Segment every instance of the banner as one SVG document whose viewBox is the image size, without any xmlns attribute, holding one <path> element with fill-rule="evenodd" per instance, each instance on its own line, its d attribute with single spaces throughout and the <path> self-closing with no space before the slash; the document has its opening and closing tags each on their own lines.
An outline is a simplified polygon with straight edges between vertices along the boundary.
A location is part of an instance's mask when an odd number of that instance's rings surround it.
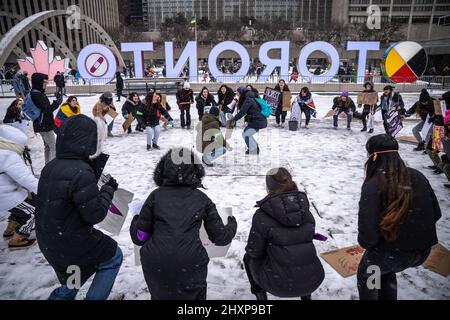
<svg viewBox="0 0 450 320">
<path fill-rule="evenodd" d="M 279 102 L 281 98 L 281 92 L 278 91 L 268 87 L 266 87 L 263 98 L 272 108 L 272 115 L 274 115 L 278 106 Z"/>
<path fill-rule="evenodd" d="M 120 188 L 115 191 L 113 199 L 106 216 L 104 220 L 96 226 L 114 235 L 119 235 L 127 216 L 129 210 L 128 205 L 132 201 L 134 194 L 126 190 Z M 102 175 L 99 182 L 99 187 L 100 187 L 109 180 L 110 175 Z"/>
<path fill-rule="evenodd" d="M 443 144 L 443 140 L 445 136 L 445 127 L 443 126 L 438 126 L 434 125 L 433 127 L 432 140 L 432 149 L 436 152 L 442 152 L 444 149 Z"/>
<path fill-rule="evenodd" d="M 403 129 L 403 125 L 400 116 L 399 112 L 394 109 L 392 110 L 387 112 L 386 117 L 387 127 L 388 134 L 394 137 Z"/>
<path fill-rule="evenodd" d="M 424 124 L 423 126 L 420 134 L 421 134 L 423 140 L 427 143 L 429 141 L 425 141 L 427 137 L 429 132 L 432 128 L 433 123 L 429 121 L 429 114 L 428 114 Z"/>
</svg>

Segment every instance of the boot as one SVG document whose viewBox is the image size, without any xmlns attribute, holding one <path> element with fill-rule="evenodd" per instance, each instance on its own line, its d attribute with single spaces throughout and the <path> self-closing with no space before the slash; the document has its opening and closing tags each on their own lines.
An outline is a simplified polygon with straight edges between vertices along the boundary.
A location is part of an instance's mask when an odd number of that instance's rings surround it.
<svg viewBox="0 0 450 320">
<path fill-rule="evenodd" d="M 264 291 L 261 291 L 254 294 L 255 295 L 257 300 L 268 300 L 267 295 L 268 294 Z"/>
<path fill-rule="evenodd" d="M 423 151 L 425 148 L 425 144 L 422 142 L 423 143 L 419 143 L 417 147 L 412 150 L 416 151 Z"/>
<path fill-rule="evenodd" d="M 128 134 L 131 134 L 132 132 L 132 130 L 130 126 L 127 131 Z"/>
<path fill-rule="evenodd" d="M 435 170 L 439 168 L 435 165 L 431 165 L 433 166 L 428 166 L 428 169 Z"/>
<path fill-rule="evenodd" d="M 160 150 L 161 149 L 157 144 L 153 143 L 152 147 L 155 149 Z"/>
<path fill-rule="evenodd" d="M 437 168 L 434 172 L 435 175 L 439 175 L 443 173 L 443 171 L 439 168 Z"/>
<path fill-rule="evenodd" d="M 367 131 L 367 127 L 365 125 L 361 130 L 361 132 L 366 132 Z"/>
<path fill-rule="evenodd" d="M 375 131 L 374 130 L 373 128 L 369 130 L 369 134 L 371 134 Z"/>
<path fill-rule="evenodd" d="M 108 131 L 108 132 L 107 136 L 109 137 L 113 137 L 115 136 L 111 133 L 113 132 Z"/>
<path fill-rule="evenodd" d="M 8 223 L 7 227 L 3 234 L 3 236 L 5 239 L 9 239 L 9 238 L 13 237 L 15 228 L 19 225 L 18 224 L 16 221 L 9 220 Z"/>
<path fill-rule="evenodd" d="M 34 245 L 36 241 L 36 239 L 29 239 L 16 233 L 14 233 L 13 238 L 9 241 L 8 246 L 10 250 L 14 250 L 25 249 L 30 247 Z"/>
<path fill-rule="evenodd" d="M 147 151 L 151 150 L 152 148 L 152 146 L 147 144 Z"/>
</svg>

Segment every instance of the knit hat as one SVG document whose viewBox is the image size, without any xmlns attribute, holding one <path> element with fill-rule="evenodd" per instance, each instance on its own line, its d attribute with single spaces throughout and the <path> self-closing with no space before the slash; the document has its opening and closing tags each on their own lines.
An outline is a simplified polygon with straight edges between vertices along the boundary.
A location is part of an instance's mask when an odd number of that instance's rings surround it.
<svg viewBox="0 0 450 320">
<path fill-rule="evenodd" d="M 211 107 L 209 111 L 209 114 L 216 116 L 216 117 L 219 116 L 220 111 L 219 110 L 217 107 Z"/>
<path fill-rule="evenodd" d="M 450 109 L 448 111 L 447 109 L 445 113 L 444 124 L 446 125 L 450 124 Z"/>
<path fill-rule="evenodd" d="M 427 89 L 423 88 L 425 89 L 422 89 L 419 100 L 421 102 L 425 102 L 430 100 L 430 96 L 427 90 Z"/>
<path fill-rule="evenodd" d="M 246 87 L 242 86 L 240 86 L 237 90 L 238 93 L 242 95 L 244 95 L 247 90 Z"/>
<path fill-rule="evenodd" d="M 184 82 L 183 88 L 186 89 L 190 89 L 191 88 L 189 82 L 185 81 L 187 82 Z"/>
<path fill-rule="evenodd" d="M 349 92 L 347 91 L 343 91 L 341 95 L 341 97 L 347 97 L 348 99 L 349 95 Z"/>
</svg>

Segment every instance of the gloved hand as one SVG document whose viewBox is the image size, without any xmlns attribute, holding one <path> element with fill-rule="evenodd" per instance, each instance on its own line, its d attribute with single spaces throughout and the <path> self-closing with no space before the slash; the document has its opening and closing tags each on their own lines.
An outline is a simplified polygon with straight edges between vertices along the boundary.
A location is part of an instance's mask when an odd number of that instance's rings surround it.
<svg viewBox="0 0 450 320">
<path fill-rule="evenodd" d="M 228 224 L 237 224 L 236 220 L 234 216 L 228 216 L 227 221 L 228 219 Z"/>
<path fill-rule="evenodd" d="M 169 123 L 172 127 L 175 127 L 174 122 L 173 120 L 170 120 Z"/>
<path fill-rule="evenodd" d="M 117 181 L 113 178 L 112 177 L 104 184 L 111 187 L 112 187 L 115 192 L 118 188 L 118 184 Z"/>
</svg>

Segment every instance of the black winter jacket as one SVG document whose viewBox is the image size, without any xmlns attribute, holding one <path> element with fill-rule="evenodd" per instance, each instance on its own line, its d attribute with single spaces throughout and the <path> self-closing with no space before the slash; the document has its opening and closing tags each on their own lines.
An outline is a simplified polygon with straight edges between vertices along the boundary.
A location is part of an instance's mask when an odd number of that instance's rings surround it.
<svg viewBox="0 0 450 320">
<path fill-rule="evenodd" d="M 124 88 L 124 82 L 123 78 L 119 75 L 120 76 L 116 76 L 116 90 L 118 91 L 122 91 Z"/>
<path fill-rule="evenodd" d="M 124 116 L 128 116 L 129 114 L 133 115 L 134 118 L 136 118 L 137 114 L 138 107 L 140 103 L 140 101 L 137 102 L 139 103 L 134 103 L 134 102 L 128 99 L 127 100 L 123 105 L 122 108 L 122 115 Z"/>
<path fill-rule="evenodd" d="M 428 114 L 430 117 L 430 119 L 432 122 L 435 114 L 434 101 L 434 99 L 431 99 L 425 102 L 417 101 L 407 112 L 406 110 L 406 115 L 408 116 L 412 115 L 417 112 L 420 117 L 422 121 L 426 121 Z"/>
<path fill-rule="evenodd" d="M 97 185 L 98 179 L 94 163 L 89 160 L 89 155 L 95 154 L 97 146 L 97 127 L 94 121 L 82 114 L 68 118 L 61 127 L 56 146 L 56 158 L 47 164 L 42 171 L 38 187 L 38 204 L 36 210 L 36 234 L 40 249 L 56 273 L 61 284 L 66 284 L 67 277 L 71 275 L 66 273 L 69 266 L 76 265 L 81 268 L 81 279 L 83 283 L 96 272 L 98 265 L 110 259 L 115 255 L 117 244 L 114 240 L 93 227 L 104 220 L 113 197 L 114 191 L 110 186 L 105 185 L 99 190 Z M 105 163 L 100 164 L 102 168 Z"/>
<path fill-rule="evenodd" d="M 216 103 L 212 94 L 209 94 L 207 98 L 205 99 L 200 93 L 196 98 L 196 108 L 203 111 L 206 106 L 210 106 L 211 107 L 216 106 Z"/>
<path fill-rule="evenodd" d="M 257 203 L 258 209 L 253 217 L 252 224 L 246 248 L 246 255 L 249 259 L 249 266 L 256 281 L 263 289 L 279 297 L 297 297 L 309 295 L 319 287 L 324 278 L 324 270 L 316 252 L 313 242 L 315 231 L 315 221 L 309 209 L 309 203 L 306 194 L 296 191 L 283 193 L 271 194 Z"/>
<path fill-rule="evenodd" d="M 58 109 L 60 103 L 62 103 L 62 100 L 56 100 L 51 104 L 45 93 L 43 86 L 44 80 L 48 80 L 48 76 L 44 74 L 38 73 L 34 73 L 32 76 L 32 89 L 36 89 L 38 91 L 31 91 L 31 98 L 34 103 L 36 107 L 40 109 L 42 113 L 42 118 L 40 117 L 33 122 L 34 131 L 37 133 L 42 132 L 47 132 L 51 131 L 55 129 L 54 118 L 53 112 Z"/>
<path fill-rule="evenodd" d="M 187 90 L 183 88 L 183 89 L 178 90 L 176 95 L 177 101 L 177 103 L 180 109 L 189 109 L 191 104 L 194 103 L 193 91 L 190 89 Z M 190 103 L 188 104 L 181 104 L 183 103 Z"/>
<path fill-rule="evenodd" d="M 349 99 L 348 97 L 346 102 L 343 101 L 341 97 L 337 97 L 333 99 L 333 104 L 332 108 L 333 110 L 337 108 L 338 109 L 343 112 L 347 112 L 346 113 L 350 111 L 355 112 L 356 108 L 354 101 L 350 98 Z"/>
<path fill-rule="evenodd" d="M 150 104 L 145 104 L 143 110 L 143 117 L 145 125 L 153 128 L 160 124 L 159 123 L 162 114 L 169 121 L 173 120 L 167 111 L 163 108 L 161 104 L 160 103 L 152 104 L 154 103 Z"/>
<path fill-rule="evenodd" d="M 244 101 L 238 112 L 234 118 L 235 121 L 237 121 L 246 115 L 247 115 L 248 128 L 259 129 L 263 129 L 267 127 L 267 119 L 261 113 L 261 109 L 259 105 L 255 99 L 255 94 L 251 91 L 246 91 Z"/>
<path fill-rule="evenodd" d="M 218 101 L 217 105 L 221 107 L 221 111 L 226 112 L 231 112 L 231 109 L 228 108 L 228 105 L 231 104 L 234 98 L 235 94 L 233 90 L 227 86 L 225 86 L 226 90 L 226 92 L 224 95 L 220 89 L 219 88 L 218 95 Z"/>
<path fill-rule="evenodd" d="M 404 252 L 411 252 L 424 251 L 429 249 L 438 242 L 436 231 L 436 223 L 441 217 L 441 211 L 434 192 L 428 181 L 423 174 L 414 169 L 409 168 L 412 183 L 413 199 L 411 208 L 403 222 L 399 225 L 398 232 L 398 239 L 394 241 L 390 242 L 384 239 L 379 230 L 379 224 L 385 208 L 381 202 L 381 197 L 377 177 L 373 178 L 362 186 L 361 198 L 359 204 L 358 237 L 358 241 L 361 246 L 367 249 L 384 250 L 384 251 L 397 250 Z"/>
<path fill-rule="evenodd" d="M 154 175 L 154 179 L 159 188 L 153 191 L 146 201 L 139 215 L 134 217 L 130 229 L 131 238 L 135 244 L 143 246 L 140 251 L 144 276 L 153 300 L 188 300 L 206 298 L 201 294 L 206 292 L 206 281 L 209 258 L 205 249 L 199 237 L 199 230 L 203 222 L 209 238 L 215 245 L 224 246 L 231 242 L 236 232 L 237 224 L 234 218 L 228 220 L 228 224 L 224 226 L 215 205 L 204 193 L 197 189 L 201 184 L 201 178 L 204 174 L 203 168 L 199 165 L 175 165 L 172 161 L 169 153 L 165 155 L 157 165 Z M 138 231 L 147 233 L 151 237 L 146 241 L 141 241 L 137 235 Z"/>
</svg>

